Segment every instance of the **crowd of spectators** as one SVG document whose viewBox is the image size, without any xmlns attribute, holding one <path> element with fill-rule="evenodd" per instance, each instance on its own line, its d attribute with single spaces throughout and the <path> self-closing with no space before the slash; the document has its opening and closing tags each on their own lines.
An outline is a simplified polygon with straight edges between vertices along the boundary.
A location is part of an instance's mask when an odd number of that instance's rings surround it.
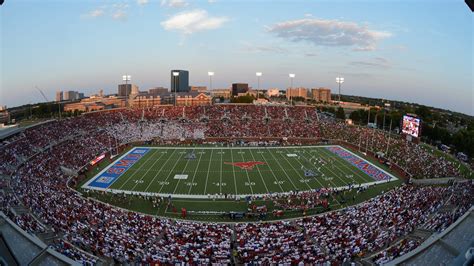
<svg viewBox="0 0 474 266">
<path fill-rule="evenodd" d="M 98 155 L 112 150 L 122 143 L 160 138 L 164 139 L 216 137 L 257 138 L 272 137 L 321 138 L 321 134 L 326 138 L 341 139 L 353 143 L 371 136 L 371 148 L 375 151 L 384 147 L 388 140 L 384 134 L 377 131 L 346 126 L 337 122 L 320 121 L 314 108 L 303 107 L 217 106 L 207 107 L 161 107 L 144 110 L 127 110 L 99 112 L 48 123 L 28 129 L 3 141 L 0 147 L 0 174 L 13 176 L 10 186 L 14 194 L 4 192 L 0 194 L 1 209 L 20 226 L 32 233 L 42 232 L 47 229 L 63 233 L 65 242 L 57 243 L 56 248 L 66 255 L 83 262 L 90 259 L 69 245 L 73 245 L 94 255 L 110 258 L 117 262 L 158 263 L 171 264 L 181 262 L 192 264 L 230 263 L 233 228 L 224 224 L 177 221 L 153 217 L 123 210 L 83 197 L 68 187 L 68 178 L 64 168 L 76 172 Z M 466 187 L 423 187 L 403 186 L 356 206 L 314 217 L 271 223 L 245 223 L 235 225 L 238 261 L 243 263 L 258 262 L 280 263 L 323 262 L 327 261 L 338 262 L 351 260 L 368 252 L 382 249 L 395 240 L 409 233 L 417 226 L 427 221 L 429 214 L 435 212 L 446 197 L 453 199 L 451 204 L 466 206 L 472 203 L 472 194 L 465 193 Z M 428 176 L 449 175 L 457 173 L 447 161 L 441 161 L 424 153 L 421 147 L 392 137 L 389 146 L 405 148 L 392 149 L 393 156 L 404 152 L 419 153 L 405 164 L 394 156 L 393 161 L 410 170 L 415 163 L 415 174 L 424 174 Z M 283 208 L 297 208 L 317 204 L 331 192 L 323 190 L 316 192 L 305 192 L 285 198 L 285 204 L 278 195 L 273 195 L 273 200 Z M 22 205 L 30 210 L 34 217 L 29 214 L 16 215 L 10 207 Z M 457 213 L 461 215 L 465 208 L 459 207 Z M 472 193 L 472 184 L 467 184 L 467 188 Z M 37 217 L 47 228 L 36 222 Z M 441 217 L 443 227 L 447 224 Z"/>
<path fill-rule="evenodd" d="M 473 203 L 473 194 L 467 194 L 462 191 L 473 191 L 474 187 L 470 182 L 461 187 L 426 187 L 404 186 L 395 189 L 361 204 L 351 207 L 317 216 L 289 221 L 285 221 L 270 223 L 244 223 L 236 225 L 238 258 L 240 263 L 265 263 L 272 264 L 287 263 L 292 265 L 302 263 L 322 263 L 330 261 L 338 264 L 356 259 L 371 253 L 388 247 L 391 243 L 413 231 L 418 226 L 429 220 L 429 216 L 439 208 L 441 204 L 453 195 L 463 194 L 467 197 L 466 202 Z M 407 249 L 411 249 L 413 245 L 406 245 Z"/>
</svg>

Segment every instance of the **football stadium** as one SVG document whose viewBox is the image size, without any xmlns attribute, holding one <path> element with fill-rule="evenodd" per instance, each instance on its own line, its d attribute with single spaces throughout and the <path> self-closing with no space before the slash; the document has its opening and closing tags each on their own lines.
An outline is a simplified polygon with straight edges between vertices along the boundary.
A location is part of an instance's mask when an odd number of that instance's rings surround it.
<svg viewBox="0 0 474 266">
<path fill-rule="evenodd" d="M 134 262 L 147 263 L 220 263 L 224 264 L 269 263 L 319 263 L 330 262 L 385 263 L 409 251 L 422 247 L 430 232 L 459 229 L 471 220 L 474 186 L 468 169 L 462 168 L 460 163 L 438 154 L 426 146 L 409 141 L 403 135 L 363 126 L 350 125 L 309 106 L 270 106 L 221 104 L 208 106 L 156 106 L 152 108 L 127 108 L 86 113 L 76 117 L 45 122 L 9 136 L 2 144 L 2 173 L 12 176 L 3 181 L 2 210 L 20 227 L 39 236 L 56 250 L 81 263 L 101 264 Z M 242 120 L 244 114 L 253 114 L 250 118 Z M 420 255 L 414 255 L 410 259 L 417 260 Z M 429 248 L 442 242 L 434 242 Z"/>
<path fill-rule="evenodd" d="M 319 265 L 323 266 L 424 265 L 474 266 L 474 122 L 472 46 L 474 1 L 249 1 L 131 0 L 109 1 L 0 1 L 0 265 L 246 265 Z"/>
</svg>

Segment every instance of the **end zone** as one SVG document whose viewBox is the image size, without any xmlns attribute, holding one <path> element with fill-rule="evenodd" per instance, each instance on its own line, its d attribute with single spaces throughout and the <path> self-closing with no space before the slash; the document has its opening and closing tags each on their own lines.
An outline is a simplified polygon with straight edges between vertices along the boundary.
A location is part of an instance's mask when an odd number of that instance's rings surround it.
<svg viewBox="0 0 474 266">
<path fill-rule="evenodd" d="M 139 147 L 135 147 L 125 154 L 119 158 L 112 164 L 106 167 L 93 178 L 87 182 L 81 187 L 87 189 L 104 190 L 114 183 L 117 179 L 131 167 L 140 159 L 150 150 L 149 148 Z"/>
</svg>

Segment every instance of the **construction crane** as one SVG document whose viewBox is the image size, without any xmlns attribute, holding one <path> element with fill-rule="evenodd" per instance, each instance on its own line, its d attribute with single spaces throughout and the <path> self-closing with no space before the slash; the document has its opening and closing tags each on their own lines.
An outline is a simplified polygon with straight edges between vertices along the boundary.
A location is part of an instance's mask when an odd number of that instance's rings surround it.
<svg viewBox="0 0 474 266">
<path fill-rule="evenodd" d="M 40 93 L 46 102 L 50 102 L 49 100 L 44 93 L 40 88 L 37 88 L 39 87 L 35 85 L 35 87 Z M 61 103 L 62 102 L 58 101 L 58 106 L 59 120 L 61 120 Z"/>
<path fill-rule="evenodd" d="M 37 87 L 39 86 L 35 86 L 35 87 L 40 93 L 47 103 L 48 101 L 49 103 L 49 100 L 40 88 Z"/>
</svg>

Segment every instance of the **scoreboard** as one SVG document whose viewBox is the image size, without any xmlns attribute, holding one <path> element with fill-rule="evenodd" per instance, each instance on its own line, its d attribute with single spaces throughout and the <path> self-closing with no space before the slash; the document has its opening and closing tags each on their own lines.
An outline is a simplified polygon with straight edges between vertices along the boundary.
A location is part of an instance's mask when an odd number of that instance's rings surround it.
<svg viewBox="0 0 474 266">
<path fill-rule="evenodd" d="M 408 114 L 403 116 L 402 123 L 402 133 L 411 136 L 415 138 L 419 138 L 420 134 L 420 130 L 421 120 L 418 118 L 414 116 Z"/>
</svg>

